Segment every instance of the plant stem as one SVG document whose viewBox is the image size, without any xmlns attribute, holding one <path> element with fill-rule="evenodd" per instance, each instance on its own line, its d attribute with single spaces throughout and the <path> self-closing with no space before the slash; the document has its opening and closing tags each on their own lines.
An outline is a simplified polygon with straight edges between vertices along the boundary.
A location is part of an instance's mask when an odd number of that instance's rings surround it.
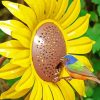
<svg viewBox="0 0 100 100">
<path fill-rule="evenodd" d="M 1 93 L 9 89 L 9 87 L 7 83 L 2 79 L 0 79 L 0 91 Z"/>
<path fill-rule="evenodd" d="M 6 57 L 1 57 L 0 60 L 0 64 L 1 66 L 4 61 L 5 61 Z"/>
<path fill-rule="evenodd" d="M 83 97 L 79 95 L 79 100 L 83 100 Z"/>
<path fill-rule="evenodd" d="M 8 89 L 9 87 L 7 83 L 2 79 L 0 79 L 0 93 L 1 93 Z M 1 66 L 4 61 L 5 61 L 6 57 L 1 57 L 0 60 L 0 64 Z"/>
<path fill-rule="evenodd" d="M 24 4 L 24 0 L 17 0 L 18 3 Z"/>
</svg>

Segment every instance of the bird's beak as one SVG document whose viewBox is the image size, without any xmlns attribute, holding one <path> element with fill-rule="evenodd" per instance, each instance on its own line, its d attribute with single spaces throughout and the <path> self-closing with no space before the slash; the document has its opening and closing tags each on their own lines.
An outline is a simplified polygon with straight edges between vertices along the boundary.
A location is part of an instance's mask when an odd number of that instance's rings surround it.
<svg viewBox="0 0 100 100">
<path fill-rule="evenodd" d="M 60 59 L 62 62 L 69 61 L 69 59 L 63 57 Z"/>
<path fill-rule="evenodd" d="M 64 60 L 64 57 L 61 57 L 60 61 L 61 59 L 61 61 Z"/>
<path fill-rule="evenodd" d="M 63 57 L 61 57 L 60 61 L 63 62 L 65 61 L 65 58 Z"/>
</svg>

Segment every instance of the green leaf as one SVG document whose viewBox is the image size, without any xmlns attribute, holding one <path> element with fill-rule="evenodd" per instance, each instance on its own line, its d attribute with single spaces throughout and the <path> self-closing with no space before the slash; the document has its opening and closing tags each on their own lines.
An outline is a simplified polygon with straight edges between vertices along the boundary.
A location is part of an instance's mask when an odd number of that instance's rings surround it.
<svg viewBox="0 0 100 100">
<path fill-rule="evenodd" d="M 83 16 L 87 14 L 88 12 L 88 11 L 83 9 L 82 11 L 81 9 L 80 16 Z"/>
<path fill-rule="evenodd" d="M 93 28 L 90 27 L 87 32 L 86 36 L 90 37 L 92 40 L 96 41 L 96 42 L 93 46 L 93 50 L 92 48 L 93 53 L 98 53 L 99 56 L 100 54 L 100 23 L 96 23 L 98 24 L 95 24 Z"/>
<path fill-rule="evenodd" d="M 81 0 L 81 8 L 85 8 L 86 4 L 85 0 Z"/>
<path fill-rule="evenodd" d="M 87 86 L 86 89 L 86 95 L 87 97 L 91 97 L 93 95 L 93 91 L 92 87 Z"/>
<path fill-rule="evenodd" d="M 100 4 L 100 0 L 92 0 L 92 3 L 99 4 Z"/>
<path fill-rule="evenodd" d="M 100 86 L 98 86 L 94 89 L 93 100 L 100 100 Z"/>
<path fill-rule="evenodd" d="M 100 17 L 100 4 L 97 8 L 97 10 Z"/>
<path fill-rule="evenodd" d="M 93 66 L 95 72 L 98 72 L 96 71 L 100 70 L 100 59 L 94 58 L 96 57 L 91 57 L 91 59 Z"/>
<path fill-rule="evenodd" d="M 93 28 L 94 31 L 97 35 L 98 33 L 100 37 L 100 23 L 96 23 Z"/>
<path fill-rule="evenodd" d="M 84 100 L 94 100 L 91 98 L 87 98 Z"/>
<path fill-rule="evenodd" d="M 1 30 L 0 31 L 0 42 L 1 42 L 5 39 L 7 35 Z"/>
<path fill-rule="evenodd" d="M 68 6 L 70 6 L 70 4 L 71 4 L 73 0 L 69 0 L 69 2 Z"/>
<path fill-rule="evenodd" d="M 96 41 L 95 45 L 93 47 L 93 53 L 100 52 L 100 36 Z"/>
<path fill-rule="evenodd" d="M 100 57 L 100 50 L 98 53 Z"/>
<path fill-rule="evenodd" d="M 7 83 L 9 87 L 10 87 L 21 78 L 15 78 L 17 79 L 7 80 L 6 81 Z"/>
<path fill-rule="evenodd" d="M 95 37 L 94 35 L 96 43 L 93 47 L 93 53 L 100 52 L 100 23 L 97 24 L 96 23 L 94 27 L 93 28 L 94 33 L 95 31 Z"/>
<path fill-rule="evenodd" d="M 92 21 L 97 22 L 98 20 L 98 16 L 95 12 L 91 11 L 90 14 L 91 14 L 90 21 Z"/>
</svg>

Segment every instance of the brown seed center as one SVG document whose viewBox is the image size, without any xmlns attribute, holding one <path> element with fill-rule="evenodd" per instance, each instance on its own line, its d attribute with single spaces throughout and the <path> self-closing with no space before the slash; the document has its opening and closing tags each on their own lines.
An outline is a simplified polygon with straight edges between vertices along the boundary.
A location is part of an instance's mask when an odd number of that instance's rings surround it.
<svg viewBox="0 0 100 100">
<path fill-rule="evenodd" d="M 57 72 L 58 67 L 57 66 L 60 62 L 61 57 L 63 57 L 66 53 L 66 47 L 65 42 L 60 29 L 54 24 L 50 22 L 43 24 L 37 31 L 33 41 L 32 48 L 32 52 L 33 62 L 35 69 L 37 73 L 43 80 L 47 81 L 52 82 L 53 79 L 57 77 L 55 75 Z"/>
</svg>

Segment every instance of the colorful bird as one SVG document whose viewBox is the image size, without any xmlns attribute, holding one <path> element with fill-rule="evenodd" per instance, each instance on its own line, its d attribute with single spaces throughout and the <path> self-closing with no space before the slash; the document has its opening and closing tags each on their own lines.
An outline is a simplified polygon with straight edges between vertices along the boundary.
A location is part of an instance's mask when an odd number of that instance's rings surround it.
<svg viewBox="0 0 100 100">
<path fill-rule="evenodd" d="M 72 79 L 72 78 L 76 79 L 87 80 L 87 79 L 92 80 L 100 84 L 100 80 L 98 79 L 97 78 L 85 65 L 73 56 L 71 55 L 67 55 L 65 56 L 61 59 L 68 72 L 70 76 L 71 77 L 65 77 L 65 79 Z"/>
</svg>

